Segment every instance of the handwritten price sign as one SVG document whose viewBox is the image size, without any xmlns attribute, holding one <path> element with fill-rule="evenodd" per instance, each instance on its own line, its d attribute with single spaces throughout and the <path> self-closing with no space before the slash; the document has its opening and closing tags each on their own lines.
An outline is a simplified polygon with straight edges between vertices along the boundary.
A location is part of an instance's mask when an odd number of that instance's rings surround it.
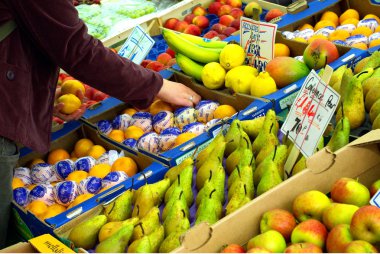
<svg viewBox="0 0 380 254">
<path fill-rule="evenodd" d="M 314 152 L 318 142 L 324 132 L 334 113 L 340 98 L 340 95 L 336 93 L 333 89 L 324 83 L 314 70 L 312 70 L 306 79 L 291 108 L 281 130 L 284 134 L 289 133 L 288 135 L 305 157 L 310 157 Z"/>
</svg>

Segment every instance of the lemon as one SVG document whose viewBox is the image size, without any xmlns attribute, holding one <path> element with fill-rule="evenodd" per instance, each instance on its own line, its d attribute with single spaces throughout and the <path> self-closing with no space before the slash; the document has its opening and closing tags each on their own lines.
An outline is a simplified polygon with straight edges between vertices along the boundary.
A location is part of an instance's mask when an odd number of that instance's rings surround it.
<svg viewBox="0 0 380 254">
<path fill-rule="evenodd" d="M 85 91 L 85 88 L 82 83 L 78 80 L 68 80 L 64 82 L 63 83 L 61 87 L 61 93 L 64 94 L 72 94 L 76 95 L 77 91 L 80 90 L 84 95 Z"/>
<path fill-rule="evenodd" d="M 227 72 L 225 79 L 225 85 L 227 88 L 231 88 L 235 93 L 250 94 L 251 85 L 253 81 L 253 80 L 258 74 L 258 72 L 256 68 L 249 66 L 243 65 L 234 68 Z"/>
<path fill-rule="evenodd" d="M 239 45 L 235 44 L 227 44 L 222 50 L 220 54 L 219 61 L 222 66 L 227 70 L 230 70 L 235 67 L 239 66 L 243 64 L 245 60 L 245 52 L 243 48 Z"/>
<path fill-rule="evenodd" d="M 206 64 L 203 69 L 201 75 L 202 80 L 205 86 L 210 89 L 218 89 L 222 87 L 223 87 L 225 79 L 226 72 L 224 68 L 218 63 L 216 62 L 211 62 L 207 64 Z"/>
<path fill-rule="evenodd" d="M 251 94 L 252 96 L 261 97 L 272 93 L 276 91 L 277 91 L 276 83 L 275 83 L 274 79 L 270 76 L 268 72 L 261 72 L 254 80 L 251 86 Z"/>
<path fill-rule="evenodd" d="M 76 96 L 72 94 L 66 94 L 61 96 L 57 99 L 58 104 L 59 103 L 64 103 L 64 105 L 62 109 L 61 108 L 61 113 L 66 114 L 71 114 L 75 111 L 80 108 L 81 104 L 81 100 Z"/>
</svg>

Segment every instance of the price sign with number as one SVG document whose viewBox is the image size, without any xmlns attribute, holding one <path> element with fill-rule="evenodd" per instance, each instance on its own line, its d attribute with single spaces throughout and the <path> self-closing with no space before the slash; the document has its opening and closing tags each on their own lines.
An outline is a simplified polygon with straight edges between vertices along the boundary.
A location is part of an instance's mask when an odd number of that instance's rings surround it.
<svg viewBox="0 0 380 254">
<path fill-rule="evenodd" d="M 243 17 L 241 18 L 240 35 L 240 45 L 245 49 L 248 64 L 258 69 L 258 71 L 264 71 L 267 63 L 274 57 L 274 48 L 275 36 L 277 28 L 277 24 L 268 23 L 264 22 L 257 21 L 247 18 Z"/>
<path fill-rule="evenodd" d="M 334 89 L 324 83 L 314 70 L 312 70 L 306 79 L 291 108 L 281 130 L 284 134 L 288 133 L 288 137 L 292 140 L 305 157 L 309 157 L 314 153 L 318 142 L 324 132 L 332 117 L 339 102 L 340 96 Z"/>
<path fill-rule="evenodd" d="M 136 26 L 121 48 L 118 53 L 121 56 L 129 59 L 135 63 L 137 64 L 141 64 L 141 63 L 146 57 L 149 52 L 152 48 L 155 42 L 140 26 Z"/>
</svg>

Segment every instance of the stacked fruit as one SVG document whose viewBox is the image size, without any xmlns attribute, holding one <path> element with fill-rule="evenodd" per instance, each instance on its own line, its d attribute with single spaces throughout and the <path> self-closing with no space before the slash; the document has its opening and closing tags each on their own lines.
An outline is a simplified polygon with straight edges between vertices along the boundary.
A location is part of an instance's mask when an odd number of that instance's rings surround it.
<svg viewBox="0 0 380 254">
<path fill-rule="evenodd" d="M 231 116 L 237 112 L 231 105 L 221 105 L 217 102 L 206 100 L 201 101 L 194 107 L 184 107 L 176 109 L 169 104 L 160 100 L 156 100 L 148 110 L 138 112 L 134 109 L 129 108 L 122 112 L 122 114 L 115 117 L 112 121 L 102 120 L 97 123 L 98 129 L 110 138 L 134 149 L 141 149 L 146 150 L 152 153 L 159 153 L 164 152 L 189 140 L 201 134 L 214 125 L 221 119 Z"/>
<path fill-rule="evenodd" d="M 157 56 L 156 60 L 152 60 L 146 59 L 142 61 L 141 66 L 143 66 L 145 68 L 150 69 L 154 71 L 158 72 L 162 70 L 166 69 L 173 66 L 176 62 L 175 55 L 174 51 L 173 51 L 169 48 L 164 52 L 162 53 Z"/>
<path fill-rule="evenodd" d="M 99 193 L 123 181 L 137 173 L 138 168 L 134 160 L 114 150 L 107 151 L 100 145 L 96 145 L 89 139 L 83 138 L 76 142 L 74 150 L 71 155 L 65 149 L 57 149 L 50 152 L 47 157 L 47 162 L 39 158 L 32 161 L 29 167 L 19 167 L 14 169 L 14 177 L 12 182 L 13 192 L 13 197 L 16 203 L 29 211 L 42 220 L 52 217 L 73 207 Z"/>
<path fill-rule="evenodd" d="M 347 253 L 356 252 L 377 253 L 375 246 L 380 243 L 379 226 L 380 228 L 380 208 L 369 205 L 370 193 L 366 186 L 351 178 L 341 178 L 334 183 L 331 189 L 331 200 L 322 192 L 315 190 L 308 191 L 297 196 L 292 205 L 292 213 L 283 209 L 273 209 L 263 214 L 260 223 L 260 234 L 249 240 L 246 246 L 247 252 L 254 252 L 317 253 L 328 252 Z M 235 244 L 231 244 L 222 250 L 222 252 L 246 252 L 242 246 Z M 371 185 L 371 194 L 378 189 L 379 180 Z"/>
<path fill-rule="evenodd" d="M 335 13 L 331 11 L 327 11 L 322 14 L 320 21 L 316 23 L 314 27 L 309 24 L 304 24 L 296 32 L 284 32 L 284 34 L 287 38 L 309 43 L 318 38 L 328 39 L 334 43 L 347 46 L 363 49 L 365 49 L 376 46 L 380 44 L 380 20 L 376 15 L 372 14 L 365 15 L 361 20 L 358 12 L 353 9 L 348 9 L 339 16 Z"/>
<path fill-rule="evenodd" d="M 87 4 L 89 5 L 94 4 L 101 4 L 101 0 L 73 0 L 73 4 L 76 6 L 82 4 Z"/>
</svg>

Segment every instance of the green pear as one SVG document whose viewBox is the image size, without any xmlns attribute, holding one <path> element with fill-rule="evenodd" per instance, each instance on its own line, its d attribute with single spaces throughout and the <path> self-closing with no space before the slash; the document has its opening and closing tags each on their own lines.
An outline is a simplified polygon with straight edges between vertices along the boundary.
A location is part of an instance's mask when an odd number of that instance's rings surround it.
<svg viewBox="0 0 380 254">
<path fill-rule="evenodd" d="M 341 66 L 337 69 L 335 70 L 331 76 L 329 83 L 330 87 L 331 86 L 335 83 L 341 81 L 343 77 L 343 75 L 347 68 L 347 65 L 343 65 Z"/>
<path fill-rule="evenodd" d="M 183 194 L 183 190 L 181 186 L 179 186 L 172 192 L 172 196 L 169 199 L 164 208 L 162 214 L 162 220 L 164 221 L 171 210 L 175 202 L 176 203 L 179 199 L 182 203 L 183 201 L 187 207 L 187 203 L 185 198 Z M 187 214 L 188 219 L 189 218 L 189 214 Z"/>
<path fill-rule="evenodd" d="M 262 148 L 256 157 L 255 160 L 258 165 L 268 156 L 273 152 L 277 144 L 272 142 L 270 142 Z"/>
<path fill-rule="evenodd" d="M 239 163 L 234 170 L 230 175 L 228 178 L 227 185 L 228 183 L 228 190 L 234 182 L 242 178 L 246 178 L 249 179 L 249 178 L 250 177 L 245 177 L 244 174 L 245 173 L 244 171 L 242 175 L 240 171 L 241 169 L 242 168 L 246 166 L 243 166 Z M 252 156 L 251 160 L 248 165 L 245 165 L 252 171 L 252 175 L 255 170 L 255 160 L 253 156 Z M 251 180 L 252 180 L 252 178 L 250 179 Z"/>
<path fill-rule="evenodd" d="M 180 165 L 175 166 L 168 170 L 164 177 L 170 179 L 170 183 L 172 184 L 177 178 L 177 177 L 182 171 L 182 170 L 188 166 L 193 165 L 194 161 L 192 157 L 188 157 L 179 164 Z"/>
<path fill-rule="evenodd" d="M 373 123 L 375 119 L 380 113 L 380 99 L 378 99 L 372 106 L 369 113 L 371 123 Z"/>
<path fill-rule="evenodd" d="M 78 225 L 74 226 L 69 235 L 68 239 L 78 248 L 91 249 L 95 247 L 96 242 L 98 238 L 98 234 L 103 225 L 107 223 L 107 217 L 104 215 L 97 215 L 85 221 L 78 224 Z"/>
<path fill-rule="evenodd" d="M 378 129 L 380 129 L 380 113 L 375 119 L 372 124 L 372 128 L 373 130 Z"/>
<path fill-rule="evenodd" d="M 344 116 L 344 117 L 340 119 L 336 126 L 332 136 L 330 140 L 327 145 L 332 152 L 335 152 L 349 143 L 350 127 L 350 123 L 347 117 Z"/>
<path fill-rule="evenodd" d="M 178 231 L 176 231 L 167 236 L 161 244 L 159 251 L 161 253 L 167 253 L 171 252 L 177 248 L 180 247 L 181 243 L 180 238 L 183 233 L 184 232 Z"/>
<path fill-rule="evenodd" d="M 253 142 L 252 146 L 252 150 L 255 156 L 257 156 L 257 155 L 261 149 L 263 147 L 269 142 L 277 142 L 276 144 L 278 144 L 277 133 L 278 131 L 278 125 L 275 112 L 275 111 L 271 109 L 267 111 L 264 122 L 262 128 L 259 133 L 255 140 Z"/>
<path fill-rule="evenodd" d="M 165 229 L 165 235 L 169 235 L 171 233 L 175 231 L 184 231 L 190 228 L 190 223 L 188 218 L 189 214 L 189 209 L 184 198 L 182 198 L 183 196 L 183 192 L 181 192 L 179 198 L 175 200 L 166 217 L 164 221 L 163 225 Z"/>
<path fill-rule="evenodd" d="M 184 196 L 186 200 L 188 207 L 190 207 L 194 200 L 192 188 L 193 169 L 193 165 L 187 165 L 178 176 L 176 181 L 174 181 L 165 194 L 165 203 L 167 203 L 177 187 L 180 185 L 184 193 Z"/>
<path fill-rule="evenodd" d="M 134 191 L 133 189 L 129 189 L 123 193 L 112 202 L 106 206 L 105 205 L 104 213 L 107 217 L 108 222 L 109 221 L 123 221 L 131 217 L 132 209 L 132 203 L 133 199 Z"/>
<path fill-rule="evenodd" d="M 141 238 L 145 235 L 147 235 L 154 231 L 160 224 L 160 211 L 158 207 L 153 207 L 136 225 L 133 231 L 132 239 L 133 241 Z"/>
<path fill-rule="evenodd" d="M 265 118 L 265 116 L 264 116 L 249 120 L 242 120 L 241 122 L 241 126 L 244 132 L 248 133 L 247 134 L 252 140 L 256 138 L 260 131 L 263 125 Z"/>
<path fill-rule="evenodd" d="M 231 174 L 233 170 L 234 170 L 241 160 L 245 160 L 248 164 L 253 156 L 253 155 L 251 151 L 251 144 L 249 138 L 246 133 L 242 131 L 240 138 L 240 142 L 238 148 L 230 154 L 227 158 L 225 162 L 225 167 L 228 174 Z M 246 150 L 249 150 L 248 155 Z"/>
<path fill-rule="evenodd" d="M 170 182 L 171 183 L 169 178 L 164 178 L 163 180 L 156 182 L 158 183 L 151 184 L 151 189 L 153 193 L 154 200 L 154 204 L 158 206 L 161 204 L 164 198 L 164 196 L 167 190 L 170 186 Z"/>
<path fill-rule="evenodd" d="M 201 201 L 196 213 L 196 219 L 195 224 L 198 224 L 202 222 L 206 222 L 210 224 L 211 225 L 217 222 L 222 216 L 222 210 L 223 208 L 221 202 L 217 199 L 219 198 L 212 197 L 216 190 L 214 190 L 210 192 L 209 197 L 204 197 Z"/>
<path fill-rule="evenodd" d="M 144 186 L 140 187 L 139 195 L 137 196 L 135 204 L 132 213 L 132 217 L 139 217 L 140 219 L 144 217 L 155 205 L 155 201 L 153 193 L 150 184 L 145 184 Z"/>
<path fill-rule="evenodd" d="M 278 145 L 280 146 L 276 146 L 274 151 L 268 156 L 259 164 L 254 172 L 253 178 L 254 180 L 254 186 L 258 186 L 259 183 L 264 171 L 272 161 L 276 164 L 279 175 L 283 180 L 284 176 L 284 167 L 287 157 L 288 150 L 286 145 Z"/>
<path fill-rule="evenodd" d="M 302 171 L 305 169 L 306 169 L 306 157 L 302 155 L 302 156 L 296 163 L 293 167 L 292 172 L 291 170 L 291 175 L 293 176 Z"/>
<path fill-rule="evenodd" d="M 372 68 L 374 69 L 380 66 L 380 52 L 376 51 L 372 53 L 368 60 L 363 67 L 361 72 L 365 71 Z"/>
<path fill-rule="evenodd" d="M 339 89 L 340 87 L 339 91 L 338 91 L 341 96 L 341 101 L 343 101 L 346 95 L 348 90 L 349 90 L 351 86 L 350 85 L 351 79 L 352 79 L 354 74 L 353 73 L 351 69 L 352 68 L 347 68 L 344 73 L 342 77 L 342 79 Z"/>
<path fill-rule="evenodd" d="M 133 229 L 134 228 L 133 224 L 129 224 L 125 225 L 115 233 L 111 236 L 97 245 L 95 251 L 97 253 L 125 253 L 127 247 L 130 239 L 132 235 Z"/>
<path fill-rule="evenodd" d="M 134 241 L 129 245 L 128 249 L 128 253 L 150 253 L 152 252 L 152 248 L 148 237 L 146 234 L 145 236 L 139 239 Z"/>
<path fill-rule="evenodd" d="M 247 190 L 246 186 L 243 182 L 239 182 L 239 184 L 236 188 L 236 189 L 231 198 L 227 204 L 226 209 L 226 215 L 228 215 L 232 213 L 241 207 L 246 204 L 251 200 L 248 196 L 247 194 Z"/>
<path fill-rule="evenodd" d="M 364 81 L 362 83 L 364 98 L 365 98 L 367 94 L 372 87 L 377 85 L 380 84 L 380 77 L 378 76 L 375 77 L 375 72 L 379 71 L 380 73 L 380 69 L 377 69 L 372 76 Z"/>
<path fill-rule="evenodd" d="M 207 147 L 198 154 L 195 162 L 197 170 L 198 169 L 199 169 L 207 159 L 211 153 L 214 148 L 219 145 L 220 142 L 224 141 L 224 137 L 223 134 L 220 133 L 215 137 Z"/>
<path fill-rule="evenodd" d="M 259 183 L 258 182 L 257 191 L 257 195 L 260 195 L 279 184 L 283 181 L 279 173 L 278 166 L 276 162 L 272 159 L 272 160 L 268 162 L 264 165 L 263 170 L 262 176 Z M 274 157 L 276 156 L 276 150 L 275 148 L 275 152 Z"/>
<path fill-rule="evenodd" d="M 234 119 L 236 120 L 233 120 L 225 136 L 226 147 L 225 148 L 224 153 L 225 157 L 227 157 L 238 147 L 240 140 L 240 136 L 242 129 L 240 122 L 238 119 Z"/>
<path fill-rule="evenodd" d="M 208 196 L 211 191 L 215 189 L 215 194 L 218 199 L 221 203 L 224 203 L 225 179 L 225 171 L 222 165 L 220 165 L 218 169 L 208 172 L 210 173 L 210 177 L 209 178 L 205 183 L 202 188 L 198 193 L 196 199 L 196 203 L 198 207 L 200 203 L 203 198 Z"/>
<path fill-rule="evenodd" d="M 124 221 L 119 221 L 109 222 L 102 226 L 102 227 L 99 232 L 98 237 L 99 242 L 101 242 L 105 240 L 111 236 L 123 227 L 130 224 L 133 226 L 134 226 L 138 223 L 139 219 L 137 217 L 133 217 Z"/>
<path fill-rule="evenodd" d="M 365 97 L 365 107 L 367 111 L 368 112 L 369 112 L 373 104 L 379 99 L 380 99 L 380 82 L 378 83 L 373 85 L 369 90 Z"/>
<path fill-rule="evenodd" d="M 236 169 L 238 172 L 239 178 L 235 179 L 235 181 L 233 182 L 228 190 L 228 200 L 232 200 L 231 199 L 233 195 L 238 189 L 241 183 L 245 185 L 246 187 L 246 195 L 250 200 L 254 198 L 254 194 L 253 173 L 251 165 L 247 165 L 241 168 L 237 167 Z"/>
</svg>

